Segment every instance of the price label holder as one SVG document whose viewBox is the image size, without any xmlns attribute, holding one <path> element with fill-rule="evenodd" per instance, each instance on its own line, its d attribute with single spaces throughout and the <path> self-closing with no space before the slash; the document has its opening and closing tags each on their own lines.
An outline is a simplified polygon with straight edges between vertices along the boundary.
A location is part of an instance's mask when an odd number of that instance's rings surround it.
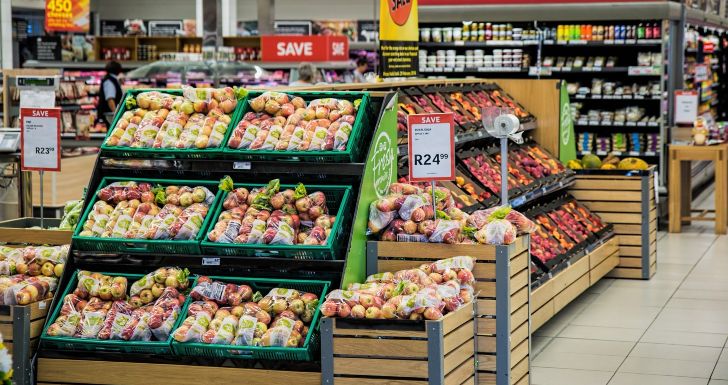
<svg viewBox="0 0 728 385">
<path fill-rule="evenodd" d="M 409 175 L 410 181 L 433 181 L 440 180 L 447 181 L 455 179 L 454 140 L 454 124 L 452 113 L 437 113 L 433 114 L 417 114 L 408 116 L 408 125 Z"/>
<path fill-rule="evenodd" d="M 43 183 L 44 171 L 60 171 L 61 165 L 60 161 L 61 157 L 60 122 L 61 108 L 20 108 L 20 115 L 21 130 L 20 135 L 20 145 L 21 171 L 40 171 L 40 184 L 41 228 L 43 227 L 44 217 L 44 196 Z"/>
</svg>

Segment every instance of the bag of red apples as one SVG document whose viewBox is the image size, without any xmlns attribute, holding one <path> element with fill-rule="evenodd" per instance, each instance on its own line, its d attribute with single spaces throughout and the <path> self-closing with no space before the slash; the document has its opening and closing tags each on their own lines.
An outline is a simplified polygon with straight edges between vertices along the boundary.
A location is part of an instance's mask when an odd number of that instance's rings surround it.
<svg viewBox="0 0 728 385">
<path fill-rule="evenodd" d="M 438 320 L 448 313 L 456 310 L 473 299 L 473 283 L 476 281 L 472 272 L 475 262 L 474 258 L 467 256 L 459 256 L 421 265 L 419 268 L 390 272 L 378 273 L 367 277 L 365 283 L 351 283 L 346 290 L 335 290 L 328 294 L 321 308 L 322 314 L 327 317 L 380 319 Z"/>
<path fill-rule="evenodd" d="M 482 244 L 501 245 L 513 243 L 518 235 L 535 231 L 533 222 L 520 213 L 506 206 L 477 211 L 469 215 L 456 208 L 450 190 L 437 186 L 434 193 L 434 206 L 432 188 L 428 186 L 424 190 L 417 186 L 403 183 L 394 183 L 390 185 L 388 195 L 371 203 L 369 214 L 368 229 L 370 234 L 379 234 L 379 239 L 383 241 L 418 242 L 457 244 Z"/>
</svg>

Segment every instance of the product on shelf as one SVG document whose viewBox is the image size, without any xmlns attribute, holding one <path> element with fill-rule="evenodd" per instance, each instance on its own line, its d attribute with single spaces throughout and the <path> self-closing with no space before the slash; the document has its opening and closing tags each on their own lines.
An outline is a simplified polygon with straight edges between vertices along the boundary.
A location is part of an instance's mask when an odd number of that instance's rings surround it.
<svg viewBox="0 0 728 385">
<path fill-rule="evenodd" d="M 92 207 L 79 235 L 83 237 L 115 238 L 161 240 L 188 240 L 196 238 L 215 196 L 210 190 L 202 186 L 193 187 L 172 185 L 164 186 L 154 186 L 146 182 L 126 181 L 122 182 L 114 182 L 100 189 L 97 193 L 98 200 Z"/>
<path fill-rule="evenodd" d="M 328 294 L 321 307 L 323 315 L 329 317 L 380 319 L 438 320 L 448 313 L 452 312 L 473 299 L 473 286 L 475 279 L 472 272 L 475 262 L 472 257 L 460 256 L 421 265 L 419 268 L 399 271 L 378 273 L 367 277 L 365 283 L 351 283 L 346 290 L 335 290 Z"/>
<path fill-rule="evenodd" d="M 135 305 L 147 304 L 158 299 L 164 292 L 166 288 L 174 288 L 180 291 L 186 290 L 189 285 L 189 270 L 173 267 L 162 267 L 148 274 L 132 283 L 129 292 L 129 302 Z"/>
<path fill-rule="evenodd" d="M 371 233 L 378 234 L 382 241 L 426 242 L 451 244 L 459 243 L 509 244 L 514 241 L 518 232 L 525 233 L 533 230 L 529 220 L 509 207 L 495 208 L 477 211 L 469 215 L 456 208 L 452 196 L 446 188 L 437 187 L 434 194 L 436 202 L 434 208 L 432 201 L 432 190 L 430 186 L 423 190 L 417 186 L 401 183 L 390 184 L 389 195 L 370 203 L 368 228 Z"/>
<path fill-rule="evenodd" d="M 68 230 L 73 231 L 78 223 L 83 209 L 84 200 L 73 200 L 67 202 L 64 206 L 64 212 L 59 225 L 58 230 Z"/>
<path fill-rule="evenodd" d="M 62 246 L 29 246 L 21 248 L 15 248 L 0 246 L 0 276 L 19 275 L 35 276 L 56 277 L 60 278 L 68 255 L 69 247 L 67 244 Z"/>
<path fill-rule="evenodd" d="M 278 245 L 326 245 L 336 219 L 335 215 L 330 215 L 326 195 L 320 191 L 308 192 L 303 184 L 298 184 L 295 189 L 282 189 L 278 179 L 272 181 L 265 187 L 249 189 L 242 187 L 232 189 L 224 199 L 223 209 L 214 227 L 207 236 L 210 241 L 220 243 L 261 244 Z"/>
<path fill-rule="evenodd" d="M 125 104 L 126 109 L 115 125 L 105 144 L 112 147 L 157 148 L 185 149 L 190 148 L 202 149 L 219 147 L 225 136 L 232 119 L 231 115 L 235 109 L 239 100 L 247 93 L 244 89 L 227 87 L 218 89 L 187 88 L 183 90 L 181 97 L 156 91 L 140 92 L 134 97 L 127 97 Z"/>
<path fill-rule="evenodd" d="M 611 152 L 610 154 L 603 159 L 600 159 L 599 156 L 592 154 L 586 154 L 580 159 L 571 160 L 567 163 L 567 167 L 574 169 L 582 169 L 629 170 L 645 170 L 649 168 L 649 164 L 640 158 L 630 157 L 621 159 Z"/>
<path fill-rule="evenodd" d="M 25 274 L 5 275 L 0 276 L 0 304 L 5 305 L 26 305 L 53 297 L 57 282 L 57 278 L 52 270 L 50 275 L 41 274 L 33 276 Z M 56 266 L 61 266 L 61 270 L 63 265 L 61 264 Z"/>
<path fill-rule="evenodd" d="M 227 144 L 231 149 L 293 151 L 345 151 L 356 119 L 359 100 L 353 102 L 344 99 L 328 98 L 313 100 L 307 103 L 302 97 L 292 96 L 284 93 L 268 91 L 250 100 L 251 112 L 246 113 L 241 121 L 234 130 Z"/>
<path fill-rule="evenodd" d="M 200 342 L 208 344 L 245 346 L 278 347 L 303 347 L 307 337 L 313 327 L 311 323 L 318 309 L 319 300 L 316 294 L 281 287 L 273 288 L 264 296 L 259 292 L 254 293 L 250 285 L 226 283 L 201 276 L 190 294 L 193 300 L 188 306 L 187 317 L 178 329 L 173 332 L 173 338 L 178 342 Z"/>
</svg>

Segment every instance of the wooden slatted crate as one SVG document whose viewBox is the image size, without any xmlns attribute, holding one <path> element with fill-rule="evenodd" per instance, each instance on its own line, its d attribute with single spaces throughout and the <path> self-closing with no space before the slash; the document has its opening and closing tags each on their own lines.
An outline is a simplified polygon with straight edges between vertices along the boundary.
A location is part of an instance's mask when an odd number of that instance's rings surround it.
<svg viewBox="0 0 728 385">
<path fill-rule="evenodd" d="M 575 258 L 569 266 L 558 272 L 550 279 L 532 291 L 531 296 L 531 323 L 532 331 L 539 328 L 587 289 L 593 285 L 615 268 L 620 262 L 619 252 L 620 252 L 618 237 L 613 237 L 588 250 L 583 256 Z"/>
<path fill-rule="evenodd" d="M 470 302 L 438 321 L 379 320 L 323 318 L 321 326 L 322 350 L 322 383 L 340 385 L 374 385 L 397 384 L 428 385 L 440 384 L 453 385 L 475 384 L 475 372 L 474 303 Z"/>
<path fill-rule="evenodd" d="M 515 243 L 507 246 L 429 244 L 388 242 L 369 242 L 367 249 L 367 274 L 382 271 L 393 271 L 416 267 L 423 263 L 450 257 L 465 255 L 474 257 L 476 261 L 474 272 L 476 283 L 477 302 L 476 311 L 476 339 L 478 368 L 477 379 L 478 384 L 511 385 L 527 384 L 529 375 L 529 303 L 530 277 L 529 236 L 518 237 Z M 496 354 L 505 350 L 511 354 Z"/>
<path fill-rule="evenodd" d="M 608 170 L 594 174 L 577 174 L 576 182 L 569 192 L 592 211 L 597 214 L 605 221 L 614 225 L 614 231 L 619 236 L 620 259 L 619 266 L 608 275 L 615 278 L 649 279 L 656 273 L 657 251 L 656 243 L 657 237 L 657 206 L 655 200 L 655 169 L 653 165 L 649 170 L 628 172 L 615 170 Z"/>
<path fill-rule="evenodd" d="M 48 310 L 52 300 L 49 299 L 24 306 L 16 305 L 0 305 L 0 331 L 3 337 L 4 343 L 13 358 L 13 367 L 14 371 L 13 378 L 14 383 L 18 385 L 33 384 L 31 372 L 32 366 L 30 362 L 34 352 L 38 345 Z"/>
<path fill-rule="evenodd" d="M 33 228 L 31 227 L 40 226 L 40 218 L 34 218 L 26 217 L 10 220 L 0 221 L 0 243 L 19 244 L 48 245 L 57 245 L 70 244 L 73 231 Z M 48 226 L 57 227 L 60 223 L 60 219 L 52 218 L 44 219 L 44 226 Z"/>
</svg>

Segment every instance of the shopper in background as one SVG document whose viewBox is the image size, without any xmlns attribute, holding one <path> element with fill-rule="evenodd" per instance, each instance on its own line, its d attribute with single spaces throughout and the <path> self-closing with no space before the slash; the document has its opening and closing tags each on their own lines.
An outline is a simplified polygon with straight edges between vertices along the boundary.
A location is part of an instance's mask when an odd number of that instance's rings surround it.
<svg viewBox="0 0 728 385">
<path fill-rule="evenodd" d="M 103 78 L 101 84 L 97 109 L 98 116 L 97 121 L 105 122 L 107 127 L 109 127 L 109 123 L 106 114 L 110 114 L 114 112 L 117 105 L 121 102 L 122 94 L 121 85 L 118 76 L 122 71 L 122 67 L 117 61 L 111 61 L 106 64 L 105 68 L 106 74 Z"/>
<path fill-rule="evenodd" d="M 289 86 L 304 86 L 311 85 L 315 84 L 316 72 L 317 72 L 316 68 L 313 64 L 306 62 L 302 62 L 298 68 L 298 79 L 290 83 L 289 82 Z"/>
<path fill-rule="evenodd" d="M 356 67 L 354 71 L 354 79 L 353 79 L 355 83 L 363 83 L 367 82 L 367 81 L 364 75 L 367 71 L 368 67 L 368 62 L 366 57 L 359 57 L 356 62 Z"/>
</svg>

